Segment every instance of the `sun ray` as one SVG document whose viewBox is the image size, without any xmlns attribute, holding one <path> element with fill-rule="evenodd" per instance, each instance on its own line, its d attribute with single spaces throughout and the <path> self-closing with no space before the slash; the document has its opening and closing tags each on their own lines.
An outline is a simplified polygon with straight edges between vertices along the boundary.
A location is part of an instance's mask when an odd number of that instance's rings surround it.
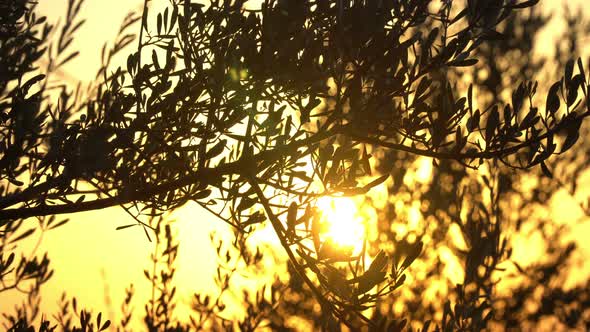
<svg viewBox="0 0 590 332">
<path fill-rule="evenodd" d="M 360 215 L 356 202 L 351 198 L 345 197 L 341 198 L 323 197 L 318 200 L 317 205 L 322 214 L 323 220 L 327 227 L 323 236 L 327 239 L 331 239 L 334 243 L 343 248 L 353 248 L 353 254 L 358 254 L 362 249 L 363 242 L 365 237 L 365 226 L 363 219 Z"/>
</svg>

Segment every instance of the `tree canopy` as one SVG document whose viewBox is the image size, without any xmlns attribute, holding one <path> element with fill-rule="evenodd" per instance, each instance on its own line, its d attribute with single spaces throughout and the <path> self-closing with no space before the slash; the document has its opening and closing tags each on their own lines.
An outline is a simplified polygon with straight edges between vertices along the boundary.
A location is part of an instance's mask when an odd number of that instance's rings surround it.
<svg viewBox="0 0 590 332">
<path fill-rule="evenodd" d="M 516 76 L 510 87 L 501 82 L 506 73 L 494 62 L 512 47 L 531 53 L 533 48 L 509 43 L 523 36 L 510 35 L 519 14 L 538 3 L 534 0 L 442 1 L 419 0 L 403 1 L 265 1 L 257 8 L 246 7 L 246 1 L 213 1 L 209 4 L 175 0 L 162 13 L 152 13 L 146 0 L 142 16 L 128 16 L 115 43 L 102 49 L 102 65 L 93 84 L 87 91 L 65 84 L 56 86 L 50 75 L 78 54 L 68 49 L 81 22 L 77 17 L 82 1 L 70 0 L 65 22 L 57 32 L 34 13 L 32 1 L 4 1 L 0 6 L 1 17 L 0 40 L 1 188 L 0 207 L 1 253 L 8 253 L 12 244 L 31 233 L 23 230 L 29 217 L 36 217 L 44 229 L 58 226 L 56 215 L 120 206 L 134 222 L 118 228 L 140 225 L 148 235 L 157 229 L 152 220 L 192 200 L 234 228 L 237 234 L 248 235 L 255 226 L 269 221 L 287 254 L 292 278 L 299 280 L 322 307 L 321 323 L 330 330 L 338 323 L 354 328 L 363 323 L 376 328 L 379 324 L 364 312 L 403 287 L 410 265 L 424 252 L 424 241 L 389 237 L 396 249 L 388 252 L 375 243 L 357 254 L 322 237 L 318 197 L 361 196 L 393 177 L 390 195 L 417 190 L 403 185 L 403 177 L 415 157 L 429 157 L 435 166 L 433 186 L 418 195 L 430 204 L 425 213 L 446 213 L 468 235 L 464 283 L 456 288 L 463 303 L 443 308 L 440 330 L 481 329 L 489 325 L 492 303 L 478 301 L 476 296 L 492 296 L 492 275 L 509 250 L 500 228 L 503 219 L 499 194 L 508 192 L 516 171 L 529 173 L 538 168 L 546 177 L 553 177 L 551 162 L 574 146 L 580 135 L 583 119 L 590 114 L 587 76 L 582 60 L 574 58 L 564 61 L 559 79 L 551 83 L 541 97 L 535 97 L 540 85 L 530 77 Z M 51 276 L 47 260 L 21 263 L 15 279 L 37 278 L 40 284 Z M 113 56 L 131 44 L 134 49 L 122 67 L 112 66 Z M 0 257 L 0 276 L 4 277 L 14 260 Z M 485 180 L 478 182 L 468 176 L 485 164 Z M 489 72 L 487 80 L 481 83 L 476 72 L 484 66 Z M 389 328 L 403 328 L 405 322 L 388 320 Z M 488 206 L 478 195 L 485 189 L 490 193 Z M 385 234 L 393 220 L 380 220 Z M 470 188 L 458 190 L 462 181 L 472 181 Z M 506 299 L 504 309 L 521 306 Z M 41 56 L 49 59 L 45 67 L 38 68 Z M 538 66 L 531 60 L 518 68 Z M 137 36 L 129 31 L 139 22 Z"/>
</svg>

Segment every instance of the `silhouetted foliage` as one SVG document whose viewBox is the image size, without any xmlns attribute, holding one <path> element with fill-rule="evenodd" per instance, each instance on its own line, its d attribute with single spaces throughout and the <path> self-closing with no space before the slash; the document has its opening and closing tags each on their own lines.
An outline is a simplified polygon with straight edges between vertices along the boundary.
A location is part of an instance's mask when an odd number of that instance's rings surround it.
<svg viewBox="0 0 590 332">
<path fill-rule="evenodd" d="M 291 328 L 290 318 L 299 317 L 313 326 L 336 331 L 342 326 L 398 331 L 406 328 L 436 331 L 529 328 L 550 314 L 571 329 L 582 325 L 589 298 L 584 285 L 570 291 L 548 282 L 563 280 L 560 271 L 575 247 L 557 242 L 563 231 L 555 226 L 543 234 L 548 253 L 546 260 L 524 267 L 511 259 L 512 237 L 531 221 L 541 229 L 552 220 L 527 220 L 534 206 L 547 206 L 552 193 L 572 180 L 571 194 L 586 163 L 568 151 L 584 133 L 581 121 L 589 115 L 587 78 L 582 61 L 576 58 L 576 33 L 569 35 L 568 60 L 557 51 L 557 62 L 564 72 L 557 80 L 540 84 L 532 81 L 548 59 L 534 58 L 535 35 L 548 19 L 532 8 L 538 0 L 439 1 L 264 1 L 258 9 L 246 9 L 244 1 L 213 1 L 209 5 L 173 0 L 164 12 L 152 14 L 146 0 L 141 18 L 128 15 L 112 48 L 104 48 L 97 82 L 86 91 L 66 85 L 53 85 L 49 75 L 78 54 L 67 50 L 82 22 L 77 17 L 82 1 L 70 0 L 65 21 L 58 32 L 35 15 L 32 1 L 3 1 L 0 5 L 0 108 L 1 120 L 0 275 L 5 291 L 32 280 L 28 303 L 7 319 L 13 330 L 27 330 L 38 315 L 38 290 L 51 276 L 48 257 L 16 260 L 13 253 L 16 243 L 34 232 L 59 227 L 56 215 L 119 206 L 135 221 L 118 229 L 140 225 L 156 243 L 152 269 L 145 273 L 155 292 L 145 308 L 144 324 L 149 331 L 221 329 Z M 218 298 L 196 294 L 191 322 L 175 321 L 174 266 L 178 245 L 163 215 L 191 200 L 234 227 L 235 240 L 226 252 L 219 242 Z M 378 209 L 377 238 L 368 239 L 360 255 L 323 237 L 321 213 L 314 204 L 319 196 L 366 196 L 371 204 L 370 189 L 383 183 L 389 184 L 389 202 Z M 247 246 L 247 238 L 256 227 L 267 223 L 273 227 L 287 256 L 290 279 L 242 296 L 246 317 L 236 322 L 222 318 L 225 305 L 222 295 L 231 288 L 230 280 L 238 265 L 256 269 L 265 252 Z M 64 297 L 57 328 L 70 331 L 104 330 L 110 326 Z M 446 274 L 440 248 L 444 247 L 462 262 L 462 281 L 453 284 Z M 138 21 L 138 48 L 128 56 L 126 66 L 111 69 L 112 57 L 136 38 L 127 32 Z M 404 180 L 424 157 L 435 166 L 427 184 Z M 505 295 L 498 291 L 498 277 L 511 261 L 519 283 Z M 412 229 L 394 199 L 406 205 L 419 201 L 421 225 Z M 132 288 L 128 289 L 119 330 L 130 329 Z M 523 173 L 539 181 L 532 194 L 521 188 Z M 555 173 L 562 163 L 576 169 L 562 178 Z M 435 283 L 446 288 L 428 300 L 425 295 Z M 569 15 L 569 25 L 585 31 L 580 21 Z M 539 107 L 534 97 L 538 91 L 546 90 Z M 465 245 L 453 243 L 450 233 L 455 232 Z M 47 56 L 47 68 L 39 68 L 39 58 Z M 53 330 L 53 325 L 43 321 L 39 330 Z M 13 287 L 5 283 L 8 274 L 15 274 Z M 538 301 L 542 304 L 532 309 L 525 302 Z M 40 224 L 29 229 L 33 216 Z M 401 314 L 393 310 L 400 303 L 404 309 Z M 414 282 L 403 285 L 409 275 Z"/>
</svg>

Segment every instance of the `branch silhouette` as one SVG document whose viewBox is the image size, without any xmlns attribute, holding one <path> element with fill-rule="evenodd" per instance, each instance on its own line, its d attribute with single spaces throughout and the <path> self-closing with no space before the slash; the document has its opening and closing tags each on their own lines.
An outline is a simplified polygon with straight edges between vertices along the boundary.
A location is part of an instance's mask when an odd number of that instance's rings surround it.
<svg viewBox="0 0 590 332">
<path fill-rule="evenodd" d="M 138 224 L 151 225 L 155 217 L 193 201 L 234 227 L 241 242 L 254 227 L 270 222 L 287 254 L 292 272 L 323 309 L 319 324 L 329 331 L 344 323 L 352 330 L 362 325 L 371 328 L 401 330 L 408 321 L 363 314 L 399 288 L 427 245 L 418 231 L 414 239 L 390 232 L 397 209 L 386 207 L 388 219 L 380 227 L 389 244 L 364 242 L 362 255 L 339 252 L 325 236 L 316 202 L 320 196 L 371 195 L 371 189 L 386 182 L 391 197 L 403 193 L 426 202 L 420 210 L 438 221 L 442 230 L 450 228 L 447 218 L 457 225 L 468 247 L 456 254 L 464 259 L 464 279 L 453 290 L 459 304 L 436 309 L 444 316 L 437 323 L 441 330 L 483 330 L 491 320 L 492 274 L 511 253 L 499 225 L 503 219 L 501 193 L 513 193 L 511 171 L 526 169 L 553 179 L 553 170 L 577 143 L 590 112 L 588 75 L 580 58 L 559 60 L 557 79 L 539 84 L 525 74 L 537 71 L 543 66 L 530 57 L 508 60 L 510 50 L 533 55 L 533 35 L 547 22 L 533 11 L 538 1 L 444 1 L 436 5 L 431 1 L 263 1 L 258 9 L 246 9 L 246 0 L 213 1 L 207 6 L 186 0 L 173 0 L 163 12 L 155 13 L 145 0 L 141 16 L 128 15 L 111 50 L 103 49 L 102 65 L 88 91 L 66 85 L 50 90 L 56 81 L 50 74 L 78 55 L 68 48 L 82 23 L 77 17 L 83 1 L 69 0 L 64 24 L 52 35 L 52 27 L 34 15 L 34 2 L 0 2 L 0 153 L 0 230 L 5 237 L 0 244 L 0 280 L 15 260 L 2 258 L 10 243 L 20 241 L 35 232 L 21 229 L 33 216 L 42 223 L 41 231 L 51 229 L 57 215 L 121 206 Z M 425 156 L 435 161 L 433 176 L 441 186 L 420 190 L 411 187 L 404 180 L 412 162 Z M 23 262 L 18 280 L 35 279 L 39 286 L 50 277 L 48 260 Z M 159 318 L 153 305 L 149 314 L 149 329 L 171 329 L 168 310 Z M 222 319 L 219 328 L 225 328 L 218 299 L 213 306 L 200 302 L 204 320 Z M 112 57 L 132 42 L 138 42 L 121 67 L 113 67 Z M 253 315 L 242 327 L 253 329 L 261 325 L 261 315 Z M 477 182 L 466 172 L 487 163 Z M 553 262 L 562 262 L 571 252 L 561 247 Z M 161 305 L 168 308 L 173 295 L 166 287 Z M 515 76 L 498 62 L 502 58 L 520 73 Z M 88 327 L 89 313 L 80 314 L 81 325 Z M 168 249 L 175 253 L 174 241 L 167 232 Z M 46 69 L 36 66 L 42 57 L 48 57 Z M 504 86 L 502 76 L 509 76 L 514 86 Z M 248 251 L 242 247 L 240 259 L 249 260 Z M 540 92 L 546 104 L 540 105 L 534 98 Z M 476 189 L 460 187 L 469 180 Z M 269 305 L 262 300 L 245 306 Z M 138 39 L 127 31 L 137 27 Z M 374 258 L 367 268 L 365 262 L 370 253 Z M 428 235 L 436 243 L 442 236 Z"/>
</svg>

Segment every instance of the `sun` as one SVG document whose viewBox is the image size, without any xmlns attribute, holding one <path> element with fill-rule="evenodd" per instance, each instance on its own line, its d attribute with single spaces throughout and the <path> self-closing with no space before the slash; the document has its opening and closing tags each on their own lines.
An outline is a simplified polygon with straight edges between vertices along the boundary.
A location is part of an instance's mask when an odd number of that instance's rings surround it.
<svg viewBox="0 0 590 332">
<path fill-rule="evenodd" d="M 337 198 L 331 197 L 322 197 L 317 202 L 317 206 L 320 210 L 322 214 L 322 220 L 327 227 L 322 236 L 325 240 L 330 239 L 336 244 L 344 248 L 353 248 L 353 254 L 358 254 L 362 249 L 365 236 L 365 225 L 354 200 L 347 197 L 341 197 Z"/>
</svg>

